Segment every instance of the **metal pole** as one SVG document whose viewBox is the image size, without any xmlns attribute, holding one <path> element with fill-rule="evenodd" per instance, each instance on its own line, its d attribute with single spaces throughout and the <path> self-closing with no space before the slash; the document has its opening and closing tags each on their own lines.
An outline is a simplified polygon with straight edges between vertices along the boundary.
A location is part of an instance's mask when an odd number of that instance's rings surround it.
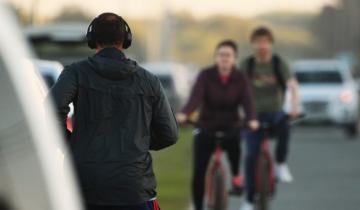
<svg viewBox="0 0 360 210">
<path fill-rule="evenodd" d="M 30 22 L 31 25 L 35 25 L 36 21 L 37 9 L 39 1 L 40 0 L 33 0 L 32 3 L 31 9 Z"/>
</svg>

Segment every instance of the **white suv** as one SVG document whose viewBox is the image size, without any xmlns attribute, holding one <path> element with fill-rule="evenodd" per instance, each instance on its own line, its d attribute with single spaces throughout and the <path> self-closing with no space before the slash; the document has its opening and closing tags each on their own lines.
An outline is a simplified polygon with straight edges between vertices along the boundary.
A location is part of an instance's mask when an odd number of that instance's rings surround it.
<svg viewBox="0 0 360 210">
<path fill-rule="evenodd" d="M 352 76 L 350 68 L 338 61 L 334 60 L 304 60 L 295 63 L 293 68 L 300 85 L 301 108 L 307 115 L 306 120 L 309 122 L 328 122 L 336 124 L 343 125 L 350 136 L 355 136 L 358 132 L 358 87 Z"/>
</svg>

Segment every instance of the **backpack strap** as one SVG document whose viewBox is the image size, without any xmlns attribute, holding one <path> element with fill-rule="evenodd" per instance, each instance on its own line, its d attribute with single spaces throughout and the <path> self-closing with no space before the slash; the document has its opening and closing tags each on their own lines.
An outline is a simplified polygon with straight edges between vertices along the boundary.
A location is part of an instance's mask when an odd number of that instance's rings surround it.
<svg viewBox="0 0 360 210">
<path fill-rule="evenodd" d="M 256 60 L 254 56 L 250 56 L 246 59 L 245 64 L 246 68 L 246 72 L 249 78 L 253 78 L 254 77 L 254 73 L 256 62 Z"/>
<path fill-rule="evenodd" d="M 286 92 L 287 86 L 286 81 L 283 74 L 282 69 L 281 70 L 282 66 L 281 65 L 282 61 L 281 57 L 275 54 L 274 54 L 272 58 L 273 71 L 274 71 L 275 76 L 278 82 L 278 84 L 281 88 L 284 94 Z"/>
</svg>

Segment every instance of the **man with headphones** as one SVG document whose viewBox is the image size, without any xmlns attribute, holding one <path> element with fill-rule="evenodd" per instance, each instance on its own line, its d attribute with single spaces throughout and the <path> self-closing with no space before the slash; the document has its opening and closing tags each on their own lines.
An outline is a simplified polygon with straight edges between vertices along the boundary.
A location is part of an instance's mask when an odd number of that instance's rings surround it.
<svg viewBox="0 0 360 210">
<path fill-rule="evenodd" d="M 69 146 L 87 210 L 155 210 L 159 208 L 156 198 L 156 181 L 154 175 L 150 150 L 159 150 L 176 143 L 178 136 L 178 127 L 172 111 L 159 81 L 155 76 L 139 66 L 133 61 L 125 57 L 123 50 L 131 46 L 132 38 L 131 29 L 124 19 L 114 13 L 103 13 L 92 21 L 87 32 L 88 46 L 92 49 L 96 49 L 96 54 L 89 58 L 72 64 L 64 69 L 57 82 L 50 91 L 61 126 L 66 133 Z M 75 112 L 74 117 L 74 127 L 72 133 L 66 130 L 66 117 L 69 111 L 69 103 L 74 103 Z"/>
</svg>

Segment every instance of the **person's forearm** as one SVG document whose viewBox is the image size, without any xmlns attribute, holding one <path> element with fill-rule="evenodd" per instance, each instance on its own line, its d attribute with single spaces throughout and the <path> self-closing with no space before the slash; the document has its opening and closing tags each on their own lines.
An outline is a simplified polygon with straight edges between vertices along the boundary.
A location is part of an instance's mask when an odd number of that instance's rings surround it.
<svg viewBox="0 0 360 210">
<path fill-rule="evenodd" d="M 195 98 L 190 99 L 186 105 L 181 111 L 181 113 L 182 113 L 188 116 L 197 109 L 199 103 L 197 98 L 193 97 Z"/>
<path fill-rule="evenodd" d="M 66 67 L 62 72 L 58 80 L 55 84 L 50 90 L 48 94 L 48 98 L 53 100 L 53 103 L 54 107 L 60 127 L 67 133 L 67 128 L 66 124 L 67 116 L 70 110 L 69 105 L 71 103 L 72 103 L 77 93 L 77 77 L 74 70 L 73 71 L 70 67 Z"/>
<path fill-rule="evenodd" d="M 171 109 L 170 105 L 162 90 L 162 96 L 159 100 L 154 107 L 156 111 L 154 113 L 153 119 L 151 123 L 151 137 L 150 150 L 160 150 L 172 145 L 175 144 L 178 138 L 178 125 L 174 115 Z"/>
<path fill-rule="evenodd" d="M 298 112 L 299 110 L 299 88 L 298 84 L 296 80 L 292 80 L 290 81 L 289 82 L 290 92 L 290 96 L 291 110 L 294 112 Z"/>
</svg>

